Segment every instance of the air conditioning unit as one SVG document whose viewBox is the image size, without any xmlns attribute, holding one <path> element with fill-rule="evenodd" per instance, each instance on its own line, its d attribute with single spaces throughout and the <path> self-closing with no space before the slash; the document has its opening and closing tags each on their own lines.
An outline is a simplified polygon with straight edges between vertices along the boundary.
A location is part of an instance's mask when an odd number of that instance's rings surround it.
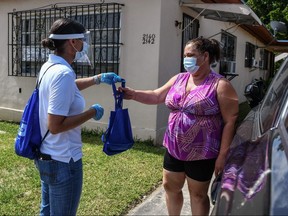
<svg viewBox="0 0 288 216">
<path fill-rule="evenodd" d="M 227 61 L 227 73 L 235 73 L 236 71 L 236 62 L 234 61 Z"/>
<path fill-rule="evenodd" d="M 257 60 L 253 59 L 252 63 L 252 67 L 256 68 L 257 66 L 258 68 L 258 64 Z"/>
<path fill-rule="evenodd" d="M 236 62 L 234 61 L 221 61 L 221 69 L 222 73 L 235 73 L 236 71 Z"/>
</svg>

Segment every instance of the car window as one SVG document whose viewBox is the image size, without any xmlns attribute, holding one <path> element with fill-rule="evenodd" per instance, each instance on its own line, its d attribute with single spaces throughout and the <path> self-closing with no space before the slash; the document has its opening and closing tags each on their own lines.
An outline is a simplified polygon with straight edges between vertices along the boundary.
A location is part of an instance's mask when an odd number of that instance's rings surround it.
<svg viewBox="0 0 288 216">
<path fill-rule="evenodd" d="M 284 63 L 283 63 L 274 79 L 269 88 L 261 106 L 260 111 L 260 124 L 262 133 L 266 131 L 273 126 L 278 115 L 279 110 L 281 107 L 282 100 L 287 91 L 288 75 L 288 59 L 286 59 Z"/>
</svg>

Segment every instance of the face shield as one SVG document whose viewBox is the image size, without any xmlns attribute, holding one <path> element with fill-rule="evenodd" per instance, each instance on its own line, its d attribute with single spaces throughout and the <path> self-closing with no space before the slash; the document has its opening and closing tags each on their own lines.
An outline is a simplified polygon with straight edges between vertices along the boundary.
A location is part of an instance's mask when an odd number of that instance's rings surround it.
<svg viewBox="0 0 288 216">
<path fill-rule="evenodd" d="M 50 34 L 49 37 L 51 39 L 58 40 L 77 39 L 82 39 L 83 43 L 83 47 L 81 51 L 79 51 L 76 53 L 76 57 L 74 61 L 78 63 L 79 64 L 85 65 L 89 65 L 92 69 L 94 67 L 93 56 L 93 52 L 91 44 L 91 38 L 90 31 L 86 31 L 85 33 L 75 34 Z"/>
</svg>

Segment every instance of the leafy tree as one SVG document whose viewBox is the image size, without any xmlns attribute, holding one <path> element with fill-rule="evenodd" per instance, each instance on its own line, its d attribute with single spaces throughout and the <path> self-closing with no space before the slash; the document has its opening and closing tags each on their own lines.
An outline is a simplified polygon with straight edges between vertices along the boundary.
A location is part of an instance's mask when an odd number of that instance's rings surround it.
<svg viewBox="0 0 288 216">
<path fill-rule="evenodd" d="M 254 11 L 263 23 L 272 33 L 273 34 L 274 33 L 270 25 L 271 20 L 272 21 L 280 21 L 285 23 L 287 28 L 288 20 L 288 7 L 287 0 L 246 0 L 247 5 Z M 277 39 L 288 39 L 288 32 L 284 33 L 279 33 L 276 35 Z"/>
</svg>

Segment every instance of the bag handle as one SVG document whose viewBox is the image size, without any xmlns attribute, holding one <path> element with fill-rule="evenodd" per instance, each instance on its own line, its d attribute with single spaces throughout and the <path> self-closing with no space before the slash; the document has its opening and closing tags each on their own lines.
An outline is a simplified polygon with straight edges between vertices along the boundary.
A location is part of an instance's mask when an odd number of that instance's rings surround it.
<svg viewBox="0 0 288 216">
<path fill-rule="evenodd" d="M 112 86 L 113 92 L 115 103 L 115 110 L 118 109 L 122 109 L 123 105 L 123 92 L 121 92 L 117 91 L 115 83 L 113 81 Z M 121 79 L 121 85 L 124 89 L 125 86 L 125 82 L 126 83 L 125 79 Z"/>
</svg>

